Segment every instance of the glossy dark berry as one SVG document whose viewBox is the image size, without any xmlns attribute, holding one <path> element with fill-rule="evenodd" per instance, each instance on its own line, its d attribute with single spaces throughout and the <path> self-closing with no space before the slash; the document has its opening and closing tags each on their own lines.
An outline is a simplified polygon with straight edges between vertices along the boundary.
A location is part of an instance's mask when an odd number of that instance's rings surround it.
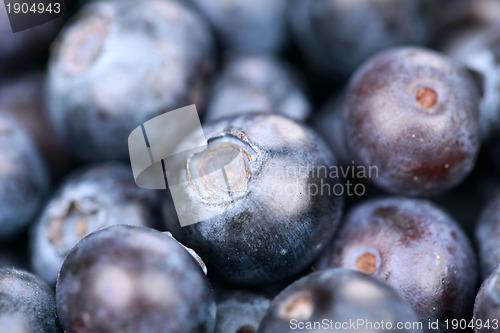
<svg viewBox="0 0 500 333">
<path fill-rule="evenodd" d="M 483 209 L 476 227 L 476 242 L 479 254 L 481 273 L 483 279 L 490 275 L 496 266 L 500 265 L 500 194 L 498 191 L 490 200 Z"/>
<path fill-rule="evenodd" d="M 175 205 L 178 217 L 187 216 L 198 223 L 176 229 L 169 205 L 165 205 L 166 223 L 174 226 L 171 230 L 174 235 L 181 234 L 180 239 L 199 253 L 210 268 L 228 282 L 240 284 L 260 284 L 278 281 L 297 274 L 312 261 L 334 233 L 341 215 L 343 199 L 343 189 L 337 176 L 332 176 L 329 169 L 337 166 L 333 154 L 313 131 L 304 125 L 284 117 L 270 114 L 257 113 L 215 121 L 204 126 L 204 131 L 208 139 L 208 148 L 193 153 L 187 160 L 180 161 L 168 179 L 185 179 L 186 185 L 175 191 L 175 195 L 178 199 Z M 225 177 L 217 177 L 216 171 L 224 166 Z M 231 162 L 227 165 L 220 163 L 229 157 Z"/>
<path fill-rule="evenodd" d="M 421 332 L 416 314 L 408 303 L 401 297 L 399 293 L 388 285 L 372 277 L 351 270 L 337 269 L 331 269 L 310 274 L 293 283 L 278 295 L 273 301 L 258 329 L 257 333 L 282 333 L 299 331 L 304 332 L 364 332 L 369 333 L 394 331 L 395 332 Z M 409 324 L 408 328 L 396 329 L 397 323 Z M 354 327 L 350 326 L 351 321 L 357 323 L 359 319 L 365 323 L 359 322 L 360 326 Z M 386 325 L 377 327 L 383 321 Z M 347 325 L 343 327 L 334 325 Z"/>
<path fill-rule="evenodd" d="M 180 244 L 170 237 L 153 229 L 142 227 L 121 225 L 108 227 L 91 234 L 83 239 L 71 250 L 64 263 L 57 283 L 56 294 L 58 312 L 63 328 L 69 332 L 122 332 L 126 333 L 201 332 L 212 332 L 215 319 L 215 303 L 207 280 L 198 264 Z"/>
<path fill-rule="evenodd" d="M 241 291 L 228 291 L 217 297 L 217 313 L 216 324 L 214 333 L 255 333 L 263 317 L 271 302 L 271 300 L 264 296 L 256 293 Z"/>
<path fill-rule="evenodd" d="M 47 81 L 47 106 L 50 119 L 58 133 L 67 143 L 73 152 L 86 161 L 122 159 L 128 158 L 127 138 L 131 131 L 144 122 L 160 114 L 190 104 L 196 104 L 200 110 L 204 107 L 205 85 L 212 68 L 212 39 L 206 24 L 194 11 L 178 1 L 148 0 L 144 1 L 114 1 L 92 2 L 82 8 L 76 19 L 63 30 L 52 50 Z M 173 135 L 178 131 L 182 131 L 176 123 L 166 130 Z"/>
<path fill-rule="evenodd" d="M 18 270 L 11 268 L 0 268 L 0 330 L 4 332 L 22 333 L 27 332 L 54 333 L 60 332 L 60 329 L 56 312 L 56 304 L 54 294 L 50 287 L 37 277 L 27 272 Z"/>
<path fill-rule="evenodd" d="M 82 238 L 92 232 L 111 225 L 122 224 L 149 226 L 154 226 L 154 218 L 153 214 L 156 203 L 156 192 L 141 189 L 135 184 L 130 167 L 124 164 L 112 163 L 99 165 L 92 165 L 75 171 L 66 178 L 59 189 L 50 200 L 33 228 L 31 236 L 31 251 L 32 265 L 36 273 L 49 283 L 54 285 L 64 259 L 74 245 Z"/>
<path fill-rule="evenodd" d="M 351 269 L 376 277 L 386 282 L 402 293 L 415 310 L 422 321 L 440 319 L 441 325 L 445 319 L 462 319 L 471 308 L 475 291 L 477 275 L 477 263 L 471 244 L 456 222 L 446 213 L 436 206 L 425 200 L 397 198 L 385 198 L 368 201 L 354 207 L 346 217 L 334 240 L 322 254 L 315 265 L 315 269 L 326 269 L 336 267 Z"/>
<path fill-rule="evenodd" d="M 0 239 L 6 239 L 25 229 L 34 217 L 43 201 L 49 186 L 48 173 L 36 147 L 27 133 L 15 120 L 5 113 L 0 111 L 0 234 Z"/>
<path fill-rule="evenodd" d="M 474 308 L 474 317 L 476 326 L 475 329 L 476 333 L 496 333 L 500 332 L 500 267 L 498 267 L 486 280 L 482 285 L 476 297 Z"/>
<path fill-rule="evenodd" d="M 37 146 L 41 154 L 46 162 L 53 179 L 58 179 L 72 167 L 74 163 L 69 151 L 65 148 L 61 141 L 57 136 L 45 117 L 43 107 L 43 91 L 45 76 L 44 72 L 34 72 L 13 77 L 7 77 L 3 80 L 0 79 L 0 110 L 4 111 L 14 117 L 26 130 L 30 135 Z"/>
<path fill-rule="evenodd" d="M 480 110 L 480 120 L 482 135 L 484 139 L 488 138 L 495 132 L 499 132 L 500 124 L 500 21 L 496 25 L 468 30 L 455 40 L 448 47 L 447 53 L 452 57 L 478 72 L 482 75 L 483 85 L 483 95 L 481 99 Z"/>
<path fill-rule="evenodd" d="M 251 112 L 262 112 L 277 113 L 298 120 L 305 120 L 311 112 L 311 106 L 295 71 L 287 64 L 275 57 L 259 55 L 236 57 L 227 62 L 225 68 L 216 80 L 214 84 L 205 117 L 206 121 L 231 115 L 238 115 Z"/>
<path fill-rule="evenodd" d="M 324 75 L 340 74 L 343 78 L 348 76 L 364 61 L 379 51 L 391 47 L 399 45 L 423 45 L 429 41 L 430 33 L 425 0 L 395 0 L 383 1 L 361 0 L 356 1 L 332 0 L 300 0 L 291 2 L 290 19 L 296 41 L 311 66 Z"/>
<path fill-rule="evenodd" d="M 430 195 L 442 192 L 458 184 L 467 176 L 474 166 L 480 143 L 479 112 L 479 91 L 471 77 L 465 68 L 441 54 L 425 49 L 408 47 L 388 50 L 373 57 L 360 68 L 351 79 L 342 107 L 347 146 L 361 166 L 377 166 L 378 176 L 372 179 L 377 185 L 389 192 L 408 195 Z"/>
<path fill-rule="evenodd" d="M 194 4 L 204 15 L 211 24 L 216 33 L 223 47 L 232 51 L 249 52 L 262 52 L 266 53 L 278 51 L 283 48 L 287 39 L 287 35 L 286 14 L 288 6 L 288 0 L 275 0 L 271 1 L 263 0 L 255 0 L 251 1 L 241 0 L 226 1 L 224 0 L 187 0 Z"/>
</svg>

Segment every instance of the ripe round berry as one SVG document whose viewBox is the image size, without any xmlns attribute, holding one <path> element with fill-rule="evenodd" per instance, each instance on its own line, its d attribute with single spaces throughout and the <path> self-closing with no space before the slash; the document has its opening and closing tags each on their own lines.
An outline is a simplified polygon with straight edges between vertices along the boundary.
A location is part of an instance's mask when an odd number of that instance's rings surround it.
<svg viewBox="0 0 500 333">
<path fill-rule="evenodd" d="M 409 304 L 403 299 L 399 293 L 388 285 L 372 277 L 351 270 L 337 269 L 331 269 L 310 274 L 293 283 L 283 291 L 274 299 L 259 326 L 257 333 L 293 332 L 297 331 L 312 332 L 352 332 L 356 331 L 370 333 L 387 332 L 393 329 L 398 332 L 422 332 L 422 329 L 415 326 L 418 322 L 417 316 Z M 371 323 L 371 328 L 362 324 L 356 328 L 352 328 L 349 323 L 360 323 L 361 320 L 366 324 Z M 408 328 L 396 329 L 397 323 L 409 324 Z M 385 328 L 375 328 L 383 322 L 386 324 Z"/>
<path fill-rule="evenodd" d="M 429 50 L 408 47 L 388 50 L 376 55 L 364 64 L 352 77 L 342 105 L 342 114 L 345 125 L 345 142 L 357 161 L 364 166 L 377 166 L 379 175 L 371 180 L 388 192 L 408 195 L 433 195 L 448 189 L 458 184 L 467 176 L 474 166 L 480 143 L 479 112 L 479 90 L 465 68 L 445 56 Z"/>
<path fill-rule="evenodd" d="M 57 284 L 56 293 L 57 307 L 63 328 L 69 332 L 102 332 L 153 333 L 170 332 L 175 333 L 212 332 L 215 319 L 215 303 L 207 279 L 199 265 L 187 251 L 176 241 L 167 235 L 153 229 L 143 227 L 120 225 L 105 228 L 91 234 L 80 241 L 71 251 L 64 262 Z"/>
<path fill-rule="evenodd" d="M 499 245 L 500 241 L 500 193 L 497 192 L 489 201 L 483 209 L 480 216 L 477 224 L 475 233 L 481 267 L 481 274 L 483 278 L 485 278 L 490 275 L 497 266 L 500 265 L 500 249 Z"/>
<path fill-rule="evenodd" d="M 56 303 L 53 290 L 41 280 L 37 277 L 27 272 L 21 271 L 11 268 L 0 268 L 0 327 L 2 331 L 18 333 L 29 332 L 55 333 L 60 332 L 59 324 L 56 311 Z"/>
<path fill-rule="evenodd" d="M 429 24 L 430 16 L 428 8 L 429 0 L 386 0 L 382 1 L 364 0 L 349 1 L 343 0 L 321 0 L 317 1 L 303 0 L 291 1 L 290 17 L 292 30 L 298 45 L 310 63 L 319 73 L 347 77 L 364 61 L 381 50 L 400 45 L 424 45 L 428 43 L 433 29 Z"/>
<path fill-rule="evenodd" d="M 0 227 L 0 239 L 7 239 L 25 229 L 35 216 L 49 188 L 49 175 L 36 147 L 27 133 L 15 120 L 5 113 L 0 112 Z"/>
<path fill-rule="evenodd" d="M 355 206 L 346 217 L 334 239 L 320 257 L 315 265 L 317 269 L 341 268 L 352 269 L 378 278 L 390 284 L 402 294 L 413 307 L 423 322 L 439 319 L 444 326 L 444 319 L 459 319 L 468 314 L 472 304 L 477 280 L 477 265 L 475 255 L 469 240 L 457 224 L 447 213 L 425 200 L 398 198 L 373 199 Z"/>
<path fill-rule="evenodd" d="M 127 139 L 132 130 L 151 118 L 185 105 L 196 104 L 200 110 L 204 108 L 205 86 L 210 76 L 213 63 L 213 41 L 205 22 L 194 11 L 178 1 L 146 0 L 142 1 L 93 1 L 82 8 L 73 22 L 67 25 L 52 48 L 48 71 L 46 100 L 49 119 L 57 132 L 77 156 L 86 161 L 128 159 Z M 172 134 L 183 134 L 177 123 L 164 130 Z"/>
<path fill-rule="evenodd" d="M 258 293 L 254 293 L 238 290 L 234 291 L 226 291 L 217 297 L 217 316 L 215 329 L 214 333 L 255 333 L 259 324 L 270 304 L 271 300 L 264 296 Z"/>
<path fill-rule="evenodd" d="M 500 330 L 499 324 L 500 312 L 500 267 L 498 267 L 485 281 L 482 285 L 476 297 L 474 308 L 474 317 L 477 326 L 475 328 L 476 333 L 498 333 Z"/>
<path fill-rule="evenodd" d="M 449 45 L 446 52 L 452 57 L 479 73 L 484 84 L 483 90 L 484 90 L 480 105 L 480 118 L 481 130 L 483 139 L 489 139 L 493 134 L 497 133 L 500 126 L 500 27 L 498 23 L 497 24 L 477 29 L 467 30 Z"/>
<path fill-rule="evenodd" d="M 280 114 L 302 122 L 308 117 L 311 111 L 311 106 L 305 93 L 302 84 L 293 68 L 276 57 L 259 55 L 246 55 L 232 58 L 226 64 L 224 69 L 216 80 L 212 88 L 210 101 L 205 114 L 205 120 L 212 120 L 226 116 L 237 115 L 252 112 L 266 112 Z"/>
<path fill-rule="evenodd" d="M 32 230 L 31 239 L 31 258 L 34 271 L 48 283 L 54 285 L 63 262 L 70 250 L 80 239 L 94 231 L 111 225 L 122 224 L 153 226 L 154 219 L 153 214 L 157 201 L 156 192 L 141 189 L 135 184 L 130 166 L 115 162 L 110 162 L 105 164 L 93 165 L 79 169 L 68 175 L 61 186 L 48 203 Z"/>
<path fill-rule="evenodd" d="M 255 113 L 236 117 L 224 118 L 203 126 L 208 139 L 208 146 L 195 152 L 186 160 L 181 160 L 169 175 L 171 179 L 185 179 L 185 185 L 172 192 L 177 213 L 181 221 L 189 217 L 189 223 L 198 222 L 181 228 L 175 226 L 176 222 L 170 205 L 165 205 L 165 218 L 171 232 L 187 245 L 195 249 L 213 270 L 227 282 L 241 284 L 260 284 L 274 282 L 297 274 L 314 259 L 334 233 L 341 215 L 343 202 L 342 189 L 338 178 L 330 173 L 330 168 L 337 166 L 333 154 L 313 131 L 304 125 L 284 117 L 272 114 Z"/>
<path fill-rule="evenodd" d="M 203 14 L 211 24 L 220 42 L 224 49 L 231 51 L 246 53 L 252 52 L 263 53 L 267 53 L 280 51 L 284 47 L 287 40 L 287 34 L 286 15 L 288 7 L 288 0 L 254 0 L 250 1 L 244 0 L 187 0 L 194 4 Z"/>
</svg>

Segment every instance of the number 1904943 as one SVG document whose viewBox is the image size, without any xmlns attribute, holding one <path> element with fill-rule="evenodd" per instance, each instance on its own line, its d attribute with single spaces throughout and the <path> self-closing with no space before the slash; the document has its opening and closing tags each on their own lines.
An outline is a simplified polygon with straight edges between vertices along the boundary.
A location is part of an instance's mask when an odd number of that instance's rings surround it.
<svg viewBox="0 0 500 333">
<path fill-rule="evenodd" d="M 43 14 L 48 13 L 52 14 L 57 14 L 61 13 L 61 4 L 57 2 L 47 4 L 42 2 L 38 3 L 15 2 L 13 3 L 6 3 L 6 9 L 8 14 Z"/>
</svg>

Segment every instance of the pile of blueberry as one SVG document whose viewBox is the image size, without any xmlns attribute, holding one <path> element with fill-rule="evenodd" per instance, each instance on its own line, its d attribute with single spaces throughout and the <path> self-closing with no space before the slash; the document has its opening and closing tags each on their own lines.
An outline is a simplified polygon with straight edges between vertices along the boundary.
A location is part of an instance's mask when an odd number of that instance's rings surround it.
<svg viewBox="0 0 500 333">
<path fill-rule="evenodd" d="M 435 332 L 500 332 L 500 1 L 489 0 L 87 0 L 67 16 L 17 34 L 0 32 L 0 332 L 137 333 Z M 195 103 L 207 141 L 205 146 L 180 160 L 165 180 L 187 179 L 185 186 L 175 192 L 143 189 L 136 184 L 129 159 L 128 136 L 135 128 L 158 115 Z M 169 136 L 192 138 L 179 123 L 169 123 L 162 130 Z M 181 228 L 179 212 L 189 212 L 198 222 Z M 213 175 L 224 165 L 224 182 Z"/>
</svg>

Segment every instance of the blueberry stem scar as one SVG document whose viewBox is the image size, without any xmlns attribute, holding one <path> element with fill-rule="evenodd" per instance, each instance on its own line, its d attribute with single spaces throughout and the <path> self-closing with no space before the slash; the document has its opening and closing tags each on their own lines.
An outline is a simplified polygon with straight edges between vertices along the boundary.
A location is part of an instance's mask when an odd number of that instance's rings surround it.
<svg viewBox="0 0 500 333">
<path fill-rule="evenodd" d="M 437 103 L 438 99 L 438 95 L 436 91 L 432 89 L 427 87 L 424 87 L 419 89 L 416 95 L 416 100 L 419 105 L 423 108 L 428 109 L 432 109 Z"/>
<path fill-rule="evenodd" d="M 296 319 L 305 320 L 309 319 L 312 314 L 314 309 L 314 305 L 313 301 L 309 295 L 297 295 L 291 299 L 286 306 L 283 311 L 282 316 L 289 319 L 295 318 Z"/>
<path fill-rule="evenodd" d="M 367 274 L 372 274 L 376 271 L 377 265 L 377 259 L 374 255 L 369 253 L 365 253 L 357 258 L 356 263 L 356 269 L 361 272 Z"/>
</svg>

